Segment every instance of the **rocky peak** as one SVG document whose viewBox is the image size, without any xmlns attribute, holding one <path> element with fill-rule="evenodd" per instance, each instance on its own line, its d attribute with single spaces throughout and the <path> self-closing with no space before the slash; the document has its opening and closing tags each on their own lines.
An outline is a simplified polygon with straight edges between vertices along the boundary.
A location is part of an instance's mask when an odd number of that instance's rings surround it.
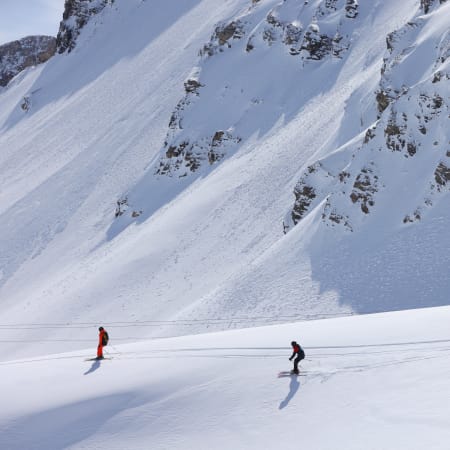
<svg viewBox="0 0 450 450">
<path fill-rule="evenodd" d="M 0 46 L 0 86 L 6 86 L 11 79 L 19 73 L 28 67 L 37 65 L 45 62 L 55 54 L 56 48 L 56 38 L 49 36 L 29 36 L 22 39 L 11 42 Z"/>
<path fill-rule="evenodd" d="M 67 50 L 69 53 L 74 48 L 81 29 L 85 26 L 91 17 L 101 12 L 107 4 L 112 4 L 115 0 L 65 0 L 65 7 L 63 15 L 63 20 L 60 25 L 56 43 L 58 53 L 63 53 Z"/>
</svg>

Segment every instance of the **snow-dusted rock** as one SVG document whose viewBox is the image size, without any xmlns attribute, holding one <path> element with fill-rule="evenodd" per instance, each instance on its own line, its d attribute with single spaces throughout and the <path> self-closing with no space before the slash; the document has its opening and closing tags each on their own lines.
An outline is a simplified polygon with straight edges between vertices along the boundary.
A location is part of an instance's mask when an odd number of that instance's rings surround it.
<svg viewBox="0 0 450 450">
<path fill-rule="evenodd" d="M 351 26 L 348 25 L 348 19 L 355 19 L 358 14 L 358 4 L 356 0 L 348 0 L 345 4 L 336 0 L 324 0 L 317 2 L 306 2 L 300 5 L 292 0 L 281 3 L 269 12 L 264 22 L 258 25 L 251 35 L 247 45 L 248 52 L 253 49 L 261 39 L 269 45 L 276 41 L 281 41 L 288 47 L 291 55 L 297 55 L 306 60 L 321 60 L 329 55 L 340 57 L 342 52 L 350 45 Z"/>
<path fill-rule="evenodd" d="M 438 3 L 441 4 L 445 3 L 447 0 L 420 0 L 421 6 L 425 14 L 429 13 L 432 7 Z"/>
<path fill-rule="evenodd" d="M 115 0 L 65 0 L 65 8 L 57 37 L 57 49 L 58 53 L 63 53 L 67 50 L 69 52 L 74 48 L 81 29 L 86 25 L 90 17 L 95 15 L 102 11 L 107 4 L 111 4 Z"/>
<path fill-rule="evenodd" d="M 231 47 L 233 40 L 238 40 L 242 38 L 245 34 L 244 27 L 244 23 L 239 20 L 234 20 L 229 23 L 223 24 L 219 24 L 216 28 L 210 40 L 200 51 L 200 55 L 204 55 L 211 56 L 218 52 L 222 52 L 224 47 L 229 48 Z"/>
<path fill-rule="evenodd" d="M 356 18 L 358 14 L 358 6 L 359 8 L 358 0 L 346 0 L 346 4 L 345 8 L 346 12 L 346 17 L 351 18 Z"/>
</svg>

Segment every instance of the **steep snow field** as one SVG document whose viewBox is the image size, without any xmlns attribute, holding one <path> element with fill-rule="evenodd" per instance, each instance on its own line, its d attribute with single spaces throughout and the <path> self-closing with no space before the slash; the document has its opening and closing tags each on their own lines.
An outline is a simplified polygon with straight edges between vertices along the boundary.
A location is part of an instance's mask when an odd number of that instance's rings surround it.
<svg viewBox="0 0 450 450">
<path fill-rule="evenodd" d="M 233 1 L 218 6 L 216 2 L 195 0 L 180 2 L 127 0 L 115 2 L 86 26 L 75 50 L 69 55 L 58 55 L 47 64 L 21 74 L 0 95 L 0 168 L 2 187 L 0 194 L 1 234 L 2 246 L 0 276 L 1 299 L 0 322 L 66 322 L 88 317 L 130 320 L 138 316 L 153 317 L 156 313 L 152 307 L 158 300 L 158 293 L 148 285 L 156 267 L 175 263 L 156 246 L 157 238 L 138 245 L 151 251 L 143 260 L 130 262 L 128 279 L 122 267 L 114 274 L 113 266 L 106 276 L 100 272 L 112 263 L 122 264 L 112 249 L 129 254 L 122 246 L 129 238 L 108 242 L 107 231 L 113 221 L 116 200 L 143 174 L 148 163 L 161 146 L 172 109 L 183 92 L 183 83 L 202 44 L 207 40 L 215 22 L 234 13 L 241 2 Z M 30 114 L 24 114 L 20 106 L 25 96 L 30 97 Z M 111 282 L 114 278 L 122 286 L 118 292 Z M 175 239 L 168 231 L 168 246 Z M 132 246 L 136 239 L 133 232 L 129 239 Z M 19 349 L 13 344 L 12 353 Z"/>
<path fill-rule="evenodd" d="M 1 385 L 0 434 L 1 448 L 7 450 L 122 449 L 193 449 L 197 450 L 246 449 L 369 450 L 446 450 L 449 442 L 450 388 L 448 377 L 450 366 L 450 307 L 441 307 L 307 322 L 149 341 L 138 344 L 115 345 L 115 328 L 109 329 L 112 345 L 107 351 L 114 359 L 94 363 L 84 361 L 95 349 L 44 356 L 0 363 Z M 302 377 L 279 376 L 278 372 L 291 369 L 289 341 L 297 339 L 305 349 L 308 358 L 302 362 Z"/>
<path fill-rule="evenodd" d="M 392 205 L 385 205 L 353 232 L 326 226 L 321 219 L 320 205 L 285 235 L 282 224 L 294 205 L 294 187 L 310 163 L 360 139 L 377 118 L 375 97 L 386 52 L 386 35 L 420 16 L 419 0 L 361 1 L 356 18 L 343 17 L 341 30 L 349 47 L 341 55 L 317 61 L 294 56 L 281 41 L 265 42 L 265 27 L 273 11 L 295 23 L 304 20 L 304 29 L 315 30 L 313 13 L 321 4 L 336 5 L 343 14 L 346 2 L 294 2 L 234 0 L 219 2 L 212 0 L 117 0 L 88 21 L 72 53 L 55 56 L 47 63 L 20 74 L 0 93 L 0 360 L 81 349 L 92 339 L 86 334 L 98 325 L 115 326 L 116 343 L 136 342 L 141 339 L 324 317 L 448 304 L 449 233 L 448 190 L 443 191 L 423 220 L 410 225 L 391 221 Z M 243 139 L 218 162 L 186 176 L 155 176 L 155 169 L 166 154 L 165 139 L 206 138 L 216 131 L 219 120 L 226 130 L 237 131 Z M 405 58 L 421 43 L 421 51 L 448 42 L 442 37 L 450 4 L 437 5 L 424 20 L 429 25 L 409 43 Z M 218 23 L 224 24 L 242 17 L 248 34 L 207 59 L 198 53 L 210 40 Z M 169 122 L 185 93 L 183 82 L 197 72 L 204 90 L 180 118 L 188 126 L 173 137 Z M 413 196 L 414 176 L 409 177 L 394 204 Z M 341 18 L 333 11 L 318 22 L 326 30 L 334 28 Z M 114 218 L 117 201 L 129 197 L 129 214 Z M 246 51 L 247 39 L 254 32 L 254 50 Z M 142 215 L 130 219 L 133 210 Z"/>
</svg>

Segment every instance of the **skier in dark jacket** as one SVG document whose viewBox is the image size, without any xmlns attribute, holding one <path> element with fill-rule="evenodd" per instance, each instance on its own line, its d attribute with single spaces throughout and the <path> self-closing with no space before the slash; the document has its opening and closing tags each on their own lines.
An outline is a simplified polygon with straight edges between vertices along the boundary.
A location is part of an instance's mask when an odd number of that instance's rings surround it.
<svg viewBox="0 0 450 450">
<path fill-rule="evenodd" d="M 293 349 L 293 352 L 290 358 L 289 357 L 290 362 L 295 356 L 294 363 L 294 368 L 291 372 L 295 374 L 299 374 L 299 372 L 298 365 L 301 360 L 305 358 L 305 354 L 303 350 L 299 344 L 295 341 L 291 341 L 291 345 Z"/>
<path fill-rule="evenodd" d="M 97 359 L 104 359 L 103 354 L 103 348 L 108 342 L 109 338 L 108 334 L 104 328 L 103 327 L 99 327 L 99 341 L 97 349 Z"/>
</svg>

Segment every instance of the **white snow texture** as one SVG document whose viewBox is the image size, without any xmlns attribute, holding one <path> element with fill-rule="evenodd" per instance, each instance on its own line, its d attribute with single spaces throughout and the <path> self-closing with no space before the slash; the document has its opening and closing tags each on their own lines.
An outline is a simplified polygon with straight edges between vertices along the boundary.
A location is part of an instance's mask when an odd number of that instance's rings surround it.
<svg viewBox="0 0 450 450">
<path fill-rule="evenodd" d="M 66 31 L 78 24 L 69 48 L 43 64 L 25 69 L 0 90 L 0 368 L 1 376 L 0 449 L 298 449 L 447 449 L 449 440 L 449 357 L 450 179 L 450 2 L 443 0 L 116 0 L 82 5 L 90 10 L 81 22 L 69 16 Z M 289 342 L 297 338 L 307 353 L 302 376 L 276 378 L 279 371 L 291 369 Z M 112 361 L 82 362 L 95 349 L 99 324 L 110 332 Z"/>
</svg>

